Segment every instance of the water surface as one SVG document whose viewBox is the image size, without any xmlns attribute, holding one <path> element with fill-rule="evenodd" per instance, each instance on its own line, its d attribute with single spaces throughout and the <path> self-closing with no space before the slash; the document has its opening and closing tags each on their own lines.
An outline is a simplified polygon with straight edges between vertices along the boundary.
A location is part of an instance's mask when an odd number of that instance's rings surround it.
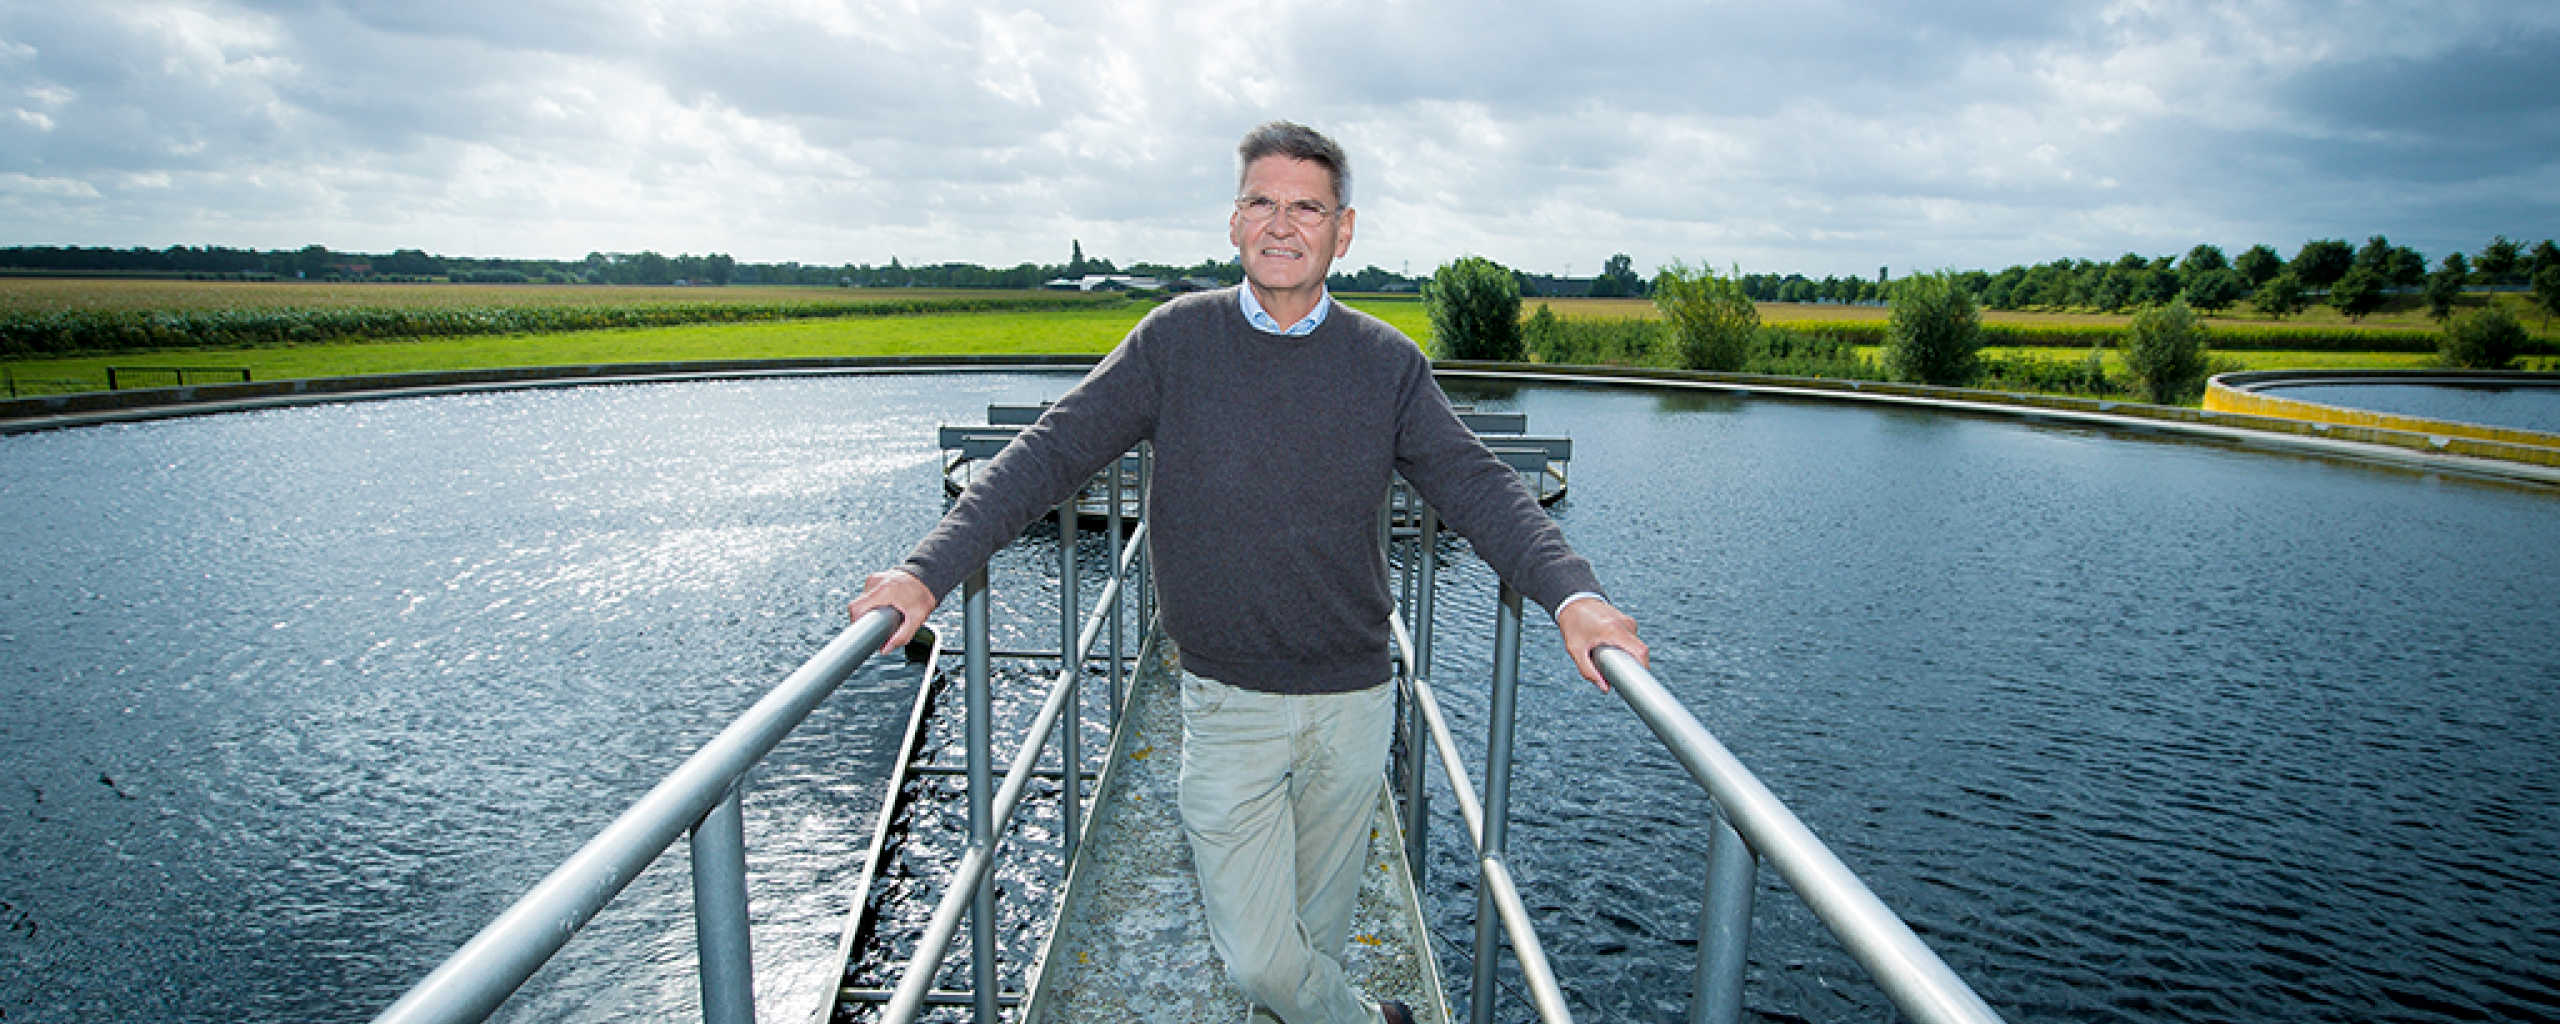
<svg viewBox="0 0 2560 1024">
<path fill-rule="evenodd" d="M 2273 386 L 2259 389 L 2291 398 L 2354 409 L 2457 422 L 2560 434 L 2560 385 L 2510 386 L 2436 384 L 2361 384 L 2323 383 Z"/>
<path fill-rule="evenodd" d="M 1572 494 L 1556 513 L 1654 644 L 1656 668 L 1682 700 L 2001 1010 L 2017 1020 L 2523 1020 L 2560 1014 L 2560 799 L 2550 767 L 2560 666 L 2560 497 L 2551 492 L 2186 442 L 1894 408 L 1546 387 L 1471 393 L 1577 440 Z M 1064 390 L 1060 376 L 965 374 L 597 387 L 294 409 L 0 438 L 0 674 L 0 1006 L 9 1020 L 369 1018 L 837 629 L 860 574 L 899 556 L 941 510 L 932 428 Z M 1578 1013 L 1587 1019 L 1680 1020 L 1703 860 L 1705 803 L 1616 701 L 1573 679 L 1548 630 L 1529 634 L 1512 856 Z M 856 679 L 760 773 L 747 805 L 760 992 L 767 1015 L 811 1005 L 913 679 L 881 668 Z M 674 1019 L 696 1014 L 682 854 L 652 870 L 508 1012 L 518 1020 Z M 1771 1019 L 1890 1019 L 1879 993 L 1766 872 L 1748 1003 Z M 1443 700 L 1477 738 L 1491 582 L 1461 562 L 1441 606 Z M 1430 874 L 1443 962 L 1462 978 L 1472 902 L 1444 795 Z M 1030 643 L 1053 628 L 1036 540 L 998 565 L 999 643 Z"/>
</svg>

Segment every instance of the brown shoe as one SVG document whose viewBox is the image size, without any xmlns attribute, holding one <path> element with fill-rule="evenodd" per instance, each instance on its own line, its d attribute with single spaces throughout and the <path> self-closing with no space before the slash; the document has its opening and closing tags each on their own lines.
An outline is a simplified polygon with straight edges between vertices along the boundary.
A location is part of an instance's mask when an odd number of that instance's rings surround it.
<svg viewBox="0 0 2560 1024">
<path fill-rule="evenodd" d="M 1401 1001 L 1387 1000 L 1378 1003 L 1378 1009 L 1385 1024 L 1412 1024 L 1414 1018 L 1408 1006 Z"/>
</svg>

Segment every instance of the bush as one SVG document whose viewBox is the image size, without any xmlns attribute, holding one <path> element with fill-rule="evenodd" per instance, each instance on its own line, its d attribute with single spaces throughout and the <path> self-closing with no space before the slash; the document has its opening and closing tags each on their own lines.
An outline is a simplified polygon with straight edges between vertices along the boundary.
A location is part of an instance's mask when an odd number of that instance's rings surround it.
<svg viewBox="0 0 2560 1024">
<path fill-rule="evenodd" d="M 1665 326 L 1659 321 L 1625 318 L 1609 319 L 1557 317 L 1543 302 L 1523 325 L 1523 340 L 1527 351 L 1542 363 L 1561 365 L 1644 365 L 1652 360 Z"/>
<path fill-rule="evenodd" d="M 1422 286 L 1422 295 L 1433 333 L 1433 357 L 1442 359 L 1520 362 L 1524 357 L 1518 285 L 1511 271 L 1486 258 L 1469 256 L 1442 266 Z"/>
<path fill-rule="evenodd" d="M 2485 307 L 2456 314 L 2447 324 L 2440 349 L 2445 365 L 2456 368 L 2500 370 L 2508 368 L 2525 345 L 2526 335 L 2522 326 L 2505 307 L 2493 303 Z"/>
<path fill-rule="evenodd" d="M 2243 279 L 2237 272 L 2229 269 L 2215 269 L 2197 273 L 2187 284 L 2182 296 L 2190 306 L 2210 312 L 2226 309 L 2248 293 Z"/>
<path fill-rule="evenodd" d="M 1747 372 L 1762 374 L 1849 379 L 1873 379 L 1877 373 L 1872 360 L 1861 357 L 1854 342 L 1826 332 L 1808 334 L 1778 326 L 1762 326 L 1751 341 L 1751 353 L 1743 368 Z"/>
<path fill-rule="evenodd" d="M 2434 273 L 2427 278 L 2424 294 L 2429 306 L 2431 316 L 2440 321 L 2450 317 L 2462 292 L 2466 272 L 2459 269 L 2448 268 Z"/>
<path fill-rule="evenodd" d="M 2331 286 L 2328 296 L 2328 303 L 2353 320 L 2360 320 L 2365 316 L 2380 309 L 2387 298 L 2383 291 L 2383 281 L 2373 272 L 2361 266 L 2352 269 Z"/>
<path fill-rule="evenodd" d="M 2277 273 L 2259 287 L 2252 297 L 2252 304 L 2261 311 L 2277 319 L 2300 312 L 2308 305 L 2302 282 L 2291 271 Z"/>
<path fill-rule="evenodd" d="M 1693 269 L 1676 260 L 1658 273 L 1653 286 L 1653 300 L 1669 324 L 1679 367 L 1716 372 L 1739 372 L 1751 356 L 1752 342 L 1760 327 L 1757 306 L 1743 288 L 1738 266 L 1732 278 L 1720 277 L 1708 266 Z"/>
<path fill-rule="evenodd" d="M 1969 291 L 1946 272 L 1915 275 L 1895 284 L 1884 356 L 1886 368 L 1896 379 L 1930 384 L 1962 386 L 1973 382 L 1979 370 L 1979 352 L 1982 345 L 1980 314 Z"/>
<path fill-rule="evenodd" d="M 1976 386 L 1998 390 L 2086 395 L 2111 395 L 2123 392 L 2122 386 L 2106 377 L 2103 349 L 2093 348 L 2084 357 L 2077 359 L 2045 356 L 2030 352 L 2011 352 L 2004 355 L 1985 355 L 1981 361 Z"/>
<path fill-rule="evenodd" d="M 2182 300 L 2166 306 L 2148 308 L 2134 315 L 2124 340 L 2123 357 L 2135 394 L 2144 401 L 2159 404 L 2181 404 L 2201 394 L 2207 373 L 2206 329 Z"/>
</svg>

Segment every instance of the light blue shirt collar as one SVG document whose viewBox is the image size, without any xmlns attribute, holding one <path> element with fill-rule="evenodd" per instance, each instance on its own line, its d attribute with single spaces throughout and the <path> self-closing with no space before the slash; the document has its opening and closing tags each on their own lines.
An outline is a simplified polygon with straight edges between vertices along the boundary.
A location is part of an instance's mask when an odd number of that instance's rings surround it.
<svg viewBox="0 0 2560 1024">
<path fill-rule="evenodd" d="M 1261 306 L 1249 283 L 1238 286 L 1240 310 L 1251 325 L 1264 333 L 1293 337 L 1306 336 L 1318 328 L 1326 319 L 1332 304 L 1328 289 L 1320 295 L 1319 300 L 1309 314 L 1294 324 L 1284 328 Z"/>
</svg>

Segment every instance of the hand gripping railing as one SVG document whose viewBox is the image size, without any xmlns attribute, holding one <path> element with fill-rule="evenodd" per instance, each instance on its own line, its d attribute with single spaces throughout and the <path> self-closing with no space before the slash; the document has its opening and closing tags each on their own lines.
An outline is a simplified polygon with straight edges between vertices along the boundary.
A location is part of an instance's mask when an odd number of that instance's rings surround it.
<svg viewBox="0 0 2560 1024">
<path fill-rule="evenodd" d="M 693 834 L 691 847 L 705 1021 L 727 1024 L 754 1020 L 745 882 L 743 819 L 739 803 L 739 780 L 888 640 L 899 620 L 897 612 L 880 608 L 860 618 L 682 764 L 376 1019 L 377 1024 L 483 1021 L 686 830 Z"/>
<path fill-rule="evenodd" d="M 1925 1024 L 1991 1024 L 2002 1019 L 1889 909 L 1815 835 L 1708 732 L 1633 656 L 1613 647 L 1596 648 L 1593 659 L 1607 681 L 1711 796 L 1719 813 L 1710 845 L 1710 890 L 1702 910 L 1698 994 L 1692 1021 L 1731 1021 L 1738 1018 L 1757 857 L 1766 858 L 1886 992 L 1903 1014 Z"/>
</svg>

